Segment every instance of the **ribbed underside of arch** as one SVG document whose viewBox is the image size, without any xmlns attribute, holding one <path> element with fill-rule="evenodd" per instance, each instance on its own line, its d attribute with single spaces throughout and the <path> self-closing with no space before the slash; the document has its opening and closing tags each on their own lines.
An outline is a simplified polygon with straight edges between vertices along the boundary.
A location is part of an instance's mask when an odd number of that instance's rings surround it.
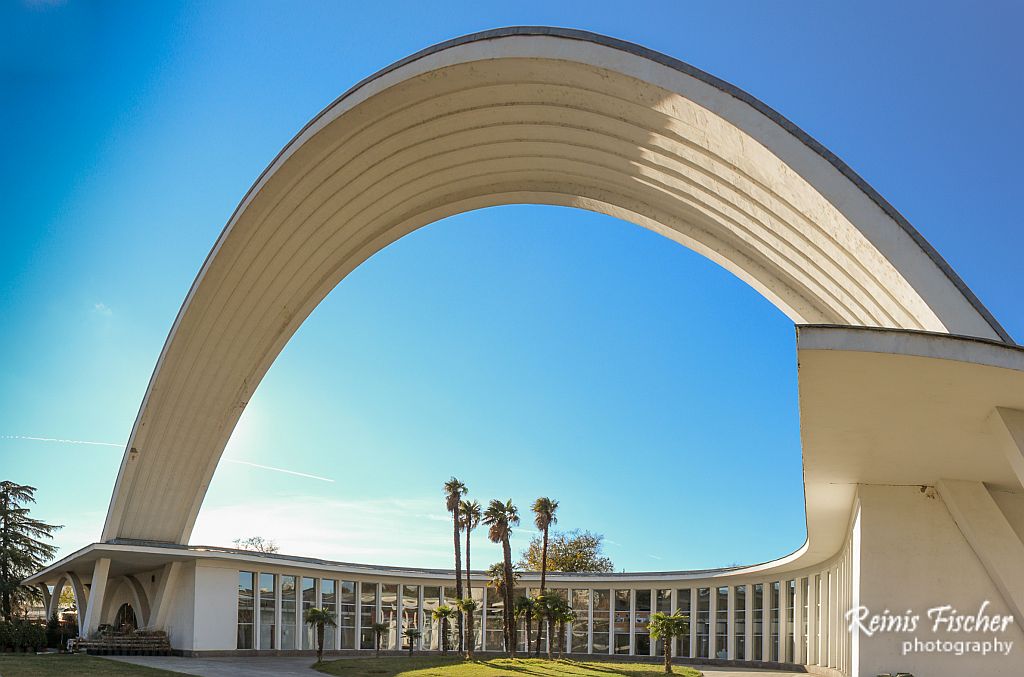
<svg viewBox="0 0 1024 677">
<path fill-rule="evenodd" d="M 709 257 L 751 284 L 797 322 L 876 326 L 992 335 L 991 329 L 960 299 L 952 312 L 938 307 L 933 299 L 959 293 L 919 248 L 897 269 L 894 253 L 917 245 L 897 227 L 885 231 L 881 210 L 870 211 L 870 226 L 850 221 L 867 209 L 863 194 L 849 183 L 850 205 L 822 193 L 805 174 L 818 163 L 832 167 L 811 152 L 799 172 L 780 158 L 778 145 L 797 143 L 764 116 L 707 83 L 652 62 L 605 47 L 551 37 L 516 37 L 453 48 L 397 68 L 339 100 L 297 137 L 254 186 L 215 246 L 179 315 L 150 384 L 118 480 L 103 537 L 186 542 L 220 455 L 247 401 L 284 345 L 314 308 L 350 271 L 382 248 L 418 228 L 452 214 L 495 205 L 529 203 L 573 206 L 613 215 L 651 229 Z M 826 184 L 832 187 L 845 180 L 832 168 Z"/>
</svg>

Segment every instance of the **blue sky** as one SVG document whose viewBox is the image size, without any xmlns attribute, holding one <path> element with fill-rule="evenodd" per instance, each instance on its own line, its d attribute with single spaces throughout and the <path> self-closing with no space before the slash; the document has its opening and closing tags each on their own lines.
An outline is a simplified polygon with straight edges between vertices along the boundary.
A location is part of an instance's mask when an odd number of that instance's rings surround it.
<svg viewBox="0 0 1024 677">
<path fill-rule="evenodd" d="M 97 539 L 121 454 L 120 447 L 30 440 L 23 437 L 124 443 L 160 349 L 194 275 L 235 205 L 265 165 L 306 121 L 354 82 L 404 56 L 449 37 L 503 25 L 540 24 L 578 27 L 630 40 L 682 59 L 742 87 L 786 115 L 849 163 L 922 231 L 1017 339 L 1023 337 L 1020 195 L 1024 50 L 1019 39 L 1024 16 L 1020 3 L 552 3 L 59 3 L 11 4 L 0 8 L 0 120 L 6 156 L 0 167 L 0 301 L 6 326 L 0 336 L 0 476 L 39 487 L 39 516 L 67 525 L 57 540 L 65 552 Z M 213 481 L 192 542 L 221 544 L 253 533 L 276 539 L 288 553 L 397 564 L 446 566 L 451 545 L 439 485 L 456 473 L 479 500 L 512 497 L 524 511 L 537 494 L 561 499 L 561 526 L 603 532 L 616 567 L 631 570 L 688 568 L 763 561 L 788 553 L 804 541 L 793 327 L 788 319 L 744 284 L 694 253 L 638 227 L 576 210 L 521 206 L 474 212 L 428 226 L 377 255 L 336 288 L 287 346 L 248 407 Z M 499 557 L 481 533 L 474 548 L 479 566 Z M 321 477 L 302 477 L 246 464 L 270 466 Z"/>
</svg>

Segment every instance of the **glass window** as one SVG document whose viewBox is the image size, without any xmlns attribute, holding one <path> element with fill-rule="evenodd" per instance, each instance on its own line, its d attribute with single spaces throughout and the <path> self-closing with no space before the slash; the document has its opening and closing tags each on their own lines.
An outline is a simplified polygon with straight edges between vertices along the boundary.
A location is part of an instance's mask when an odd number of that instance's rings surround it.
<svg viewBox="0 0 1024 677">
<path fill-rule="evenodd" d="M 275 638 L 277 607 L 276 603 L 275 580 L 275 574 L 259 573 L 259 649 L 275 649 Z"/>
<path fill-rule="evenodd" d="M 377 584 L 373 583 L 361 582 L 360 587 L 360 649 L 375 649 L 375 638 L 372 626 L 378 619 L 376 608 L 378 595 Z"/>
<path fill-rule="evenodd" d="M 337 581 L 332 579 L 321 579 L 321 599 L 320 606 L 328 610 L 335 622 L 338 623 L 337 592 Z M 324 646 L 325 650 L 334 650 L 336 643 L 336 632 L 337 628 L 329 625 L 325 625 L 324 640 Z"/>
<path fill-rule="evenodd" d="M 592 649 L 594 653 L 609 653 L 610 649 L 609 639 L 610 627 L 611 591 L 606 589 L 602 590 L 593 590 L 593 624 Z"/>
<path fill-rule="evenodd" d="M 650 655 L 650 643 L 648 625 L 650 618 L 652 606 L 652 590 L 635 590 L 634 638 L 634 654 L 639 655 Z"/>
<path fill-rule="evenodd" d="M 630 644 L 629 640 L 630 636 L 630 604 L 631 590 L 614 590 L 614 597 L 615 603 L 614 614 L 614 650 L 616 654 L 629 654 Z"/>
<path fill-rule="evenodd" d="M 735 586 L 734 593 L 734 637 L 733 637 L 735 657 L 736 660 L 747 660 L 745 640 L 746 622 L 746 585 Z"/>
<path fill-rule="evenodd" d="M 398 649 L 400 626 L 398 610 L 398 584 L 381 584 L 381 597 L 380 602 L 381 622 L 388 625 L 388 629 L 381 639 L 381 649 L 394 650 Z"/>
<path fill-rule="evenodd" d="M 281 648 L 288 650 L 296 649 L 296 638 L 297 616 L 296 610 L 297 598 L 297 580 L 295 576 L 289 575 L 280 576 L 281 594 Z"/>
<path fill-rule="evenodd" d="M 710 604 L 710 588 L 698 588 L 697 593 L 696 633 L 697 649 L 697 657 L 704 658 L 709 658 Z"/>
<path fill-rule="evenodd" d="M 680 611 L 688 617 L 690 624 L 694 622 L 691 613 L 691 589 L 678 589 L 676 592 L 676 609 Z M 690 657 L 691 653 L 690 633 L 688 633 L 678 639 L 678 648 L 677 655 L 681 657 Z"/>
<path fill-rule="evenodd" d="M 777 581 L 770 584 L 770 618 L 769 622 L 770 626 L 770 661 L 779 661 L 779 633 L 780 629 L 779 624 L 780 582 Z"/>
<path fill-rule="evenodd" d="M 423 591 L 423 624 L 421 642 L 422 647 L 426 650 L 440 650 L 438 624 L 432 617 L 433 611 L 440 607 L 441 591 L 440 586 L 424 586 Z"/>
<path fill-rule="evenodd" d="M 459 626 L 456 618 L 453 617 L 448 624 L 448 635 L 447 642 L 450 650 L 457 650 L 460 644 L 459 635 Z M 456 588 L 453 586 L 443 588 L 442 592 L 444 597 L 443 602 L 452 608 L 456 608 L 455 600 L 458 598 Z"/>
<path fill-rule="evenodd" d="M 716 643 L 715 657 L 719 659 L 728 659 L 728 592 L 729 588 L 726 586 L 717 587 L 716 596 L 715 629 Z"/>
<path fill-rule="evenodd" d="M 493 588 L 489 588 L 487 596 L 487 618 L 486 643 L 485 648 L 489 651 L 504 651 L 504 600 L 502 595 Z"/>
<path fill-rule="evenodd" d="M 571 653 L 585 653 L 589 651 L 588 642 L 590 606 L 590 589 L 580 590 L 572 590 L 570 597 L 575 619 L 571 629 Z"/>
<path fill-rule="evenodd" d="M 751 660 L 763 660 L 763 617 L 764 605 L 763 584 L 758 583 L 753 586 L 752 611 L 752 644 Z"/>
<path fill-rule="evenodd" d="M 671 613 L 671 589 L 655 590 L 655 611 L 666 613 Z M 654 655 L 663 655 L 664 647 L 663 640 L 659 639 L 654 642 Z"/>
<path fill-rule="evenodd" d="M 241 650 L 254 648 L 254 572 L 239 571 L 237 619 L 238 617 L 237 636 L 236 648 Z"/>
<path fill-rule="evenodd" d="M 302 638 L 302 649 L 312 649 L 316 648 L 316 641 L 314 629 L 304 622 L 306 610 L 317 607 L 316 596 L 316 578 L 302 578 L 301 601 L 301 613 L 300 617 L 301 625 L 303 629 L 300 635 Z"/>
<path fill-rule="evenodd" d="M 516 622 L 516 645 L 518 651 L 528 651 L 529 649 L 526 645 L 526 622 L 525 615 L 521 615 Z M 525 588 L 513 587 L 513 604 L 528 593 Z M 531 615 L 531 639 L 534 639 L 533 630 L 536 625 L 536 618 Z M 487 599 L 490 600 L 491 596 L 496 593 L 490 588 L 487 593 Z M 488 618 L 488 628 L 490 629 L 491 622 Z"/>
<path fill-rule="evenodd" d="M 402 585 L 402 593 L 401 618 L 402 624 L 401 628 L 403 649 L 408 649 L 410 641 L 405 634 L 406 629 L 413 628 L 419 628 L 419 585 Z M 419 648 L 417 644 L 414 644 L 413 648 Z"/>
<path fill-rule="evenodd" d="M 356 582 L 342 580 L 339 591 L 339 604 L 338 631 L 340 635 L 340 649 L 357 649 L 355 634 L 356 616 Z"/>
<path fill-rule="evenodd" d="M 485 602 L 485 587 L 473 587 L 470 592 L 472 597 L 477 603 L 477 608 L 473 615 L 473 622 L 474 644 L 476 650 L 482 650 L 483 636 L 483 610 Z"/>
</svg>

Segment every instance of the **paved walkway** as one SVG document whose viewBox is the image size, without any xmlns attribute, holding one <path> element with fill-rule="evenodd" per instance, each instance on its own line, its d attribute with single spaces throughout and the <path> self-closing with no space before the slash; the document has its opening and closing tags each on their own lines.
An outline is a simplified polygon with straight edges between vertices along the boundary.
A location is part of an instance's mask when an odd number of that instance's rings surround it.
<svg viewBox="0 0 1024 677">
<path fill-rule="evenodd" d="M 323 677 L 323 673 L 318 672 L 308 667 L 315 662 L 315 658 L 303 657 L 230 657 L 198 658 L 143 656 L 116 656 L 108 659 L 204 677 L 246 677 L 250 676 L 269 677 L 307 677 L 316 676 Z"/>
<path fill-rule="evenodd" d="M 247 677 L 251 676 L 303 677 L 320 676 L 324 675 L 309 667 L 315 659 L 304 657 L 228 657 L 206 658 L 118 656 L 107 659 L 150 667 L 164 669 L 204 677 Z M 698 666 L 709 677 L 806 677 L 807 673 L 799 673 L 711 666 Z"/>
</svg>

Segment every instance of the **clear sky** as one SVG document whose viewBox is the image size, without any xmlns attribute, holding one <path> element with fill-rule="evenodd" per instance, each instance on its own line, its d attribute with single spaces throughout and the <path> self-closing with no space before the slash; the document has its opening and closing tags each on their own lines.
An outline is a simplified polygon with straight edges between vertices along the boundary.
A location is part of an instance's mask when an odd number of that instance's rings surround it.
<svg viewBox="0 0 1024 677">
<path fill-rule="evenodd" d="M 0 234 L 0 476 L 39 487 L 39 516 L 67 526 L 57 540 L 66 553 L 98 538 L 122 451 L 165 336 L 200 265 L 241 196 L 275 154 L 307 120 L 357 80 L 425 46 L 469 32 L 513 24 L 559 25 L 597 31 L 665 52 L 732 82 L 776 108 L 844 159 L 916 225 L 1018 340 L 1024 337 L 1021 194 L 1024 5 L 1016 2 L 730 2 L 289 3 L 249 1 L 211 3 L 4 3 L 0 9 Z M 567 209 L 524 206 L 479 211 L 431 225 L 382 251 L 340 284 L 287 346 L 247 408 L 213 480 L 192 543 L 219 544 L 256 533 L 277 540 L 286 553 L 379 563 L 447 566 L 451 539 L 439 488 L 456 473 L 479 501 L 511 497 L 524 513 L 537 495 L 561 500 L 560 526 L 602 532 L 617 568 L 630 570 L 690 568 L 765 561 L 799 548 L 805 538 L 793 323 L 743 283 L 694 253 L 643 229 L 602 216 Z M 480 567 L 499 558 L 481 532 L 473 549 Z M 109 443 L 100 445 L 32 440 L 25 437 Z M 526 522 L 516 535 L 520 546 L 532 532 Z"/>
</svg>

